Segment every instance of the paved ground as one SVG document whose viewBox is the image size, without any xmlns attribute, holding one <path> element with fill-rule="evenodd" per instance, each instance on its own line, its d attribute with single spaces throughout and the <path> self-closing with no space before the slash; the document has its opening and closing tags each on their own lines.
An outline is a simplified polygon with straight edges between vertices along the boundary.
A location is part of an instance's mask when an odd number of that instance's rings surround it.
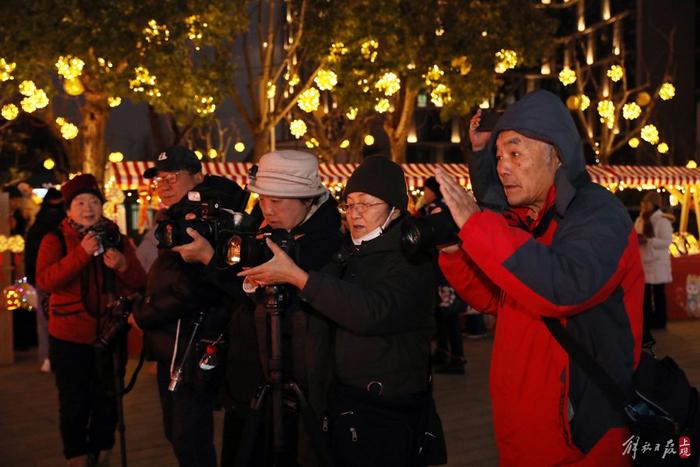
<svg viewBox="0 0 700 467">
<path fill-rule="evenodd" d="M 0 368 L 0 467 L 27 466 L 65 466 L 61 454 L 61 446 L 58 428 L 57 397 L 52 375 L 40 373 L 33 351 L 18 354 L 17 364 Z M 488 339 L 476 341 L 465 339 L 465 352 L 469 361 L 466 376 L 436 376 L 436 398 L 447 435 L 450 466 L 496 466 L 497 459 L 490 416 L 487 376 L 492 341 Z M 147 366 L 142 373 L 133 392 L 125 398 L 129 466 L 146 467 L 177 465 L 162 433 L 154 373 Z M 671 322 L 668 330 L 658 334 L 658 354 L 671 354 L 687 372 L 691 380 L 696 386 L 700 384 L 700 322 Z M 217 441 L 220 446 L 221 416 L 217 413 Z M 112 465 L 120 465 L 116 458 Z"/>
</svg>

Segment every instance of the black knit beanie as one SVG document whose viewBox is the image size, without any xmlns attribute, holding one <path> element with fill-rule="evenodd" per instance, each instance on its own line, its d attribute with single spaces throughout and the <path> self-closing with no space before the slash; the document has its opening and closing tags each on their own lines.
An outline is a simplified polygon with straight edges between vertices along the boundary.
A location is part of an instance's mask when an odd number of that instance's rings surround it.
<svg viewBox="0 0 700 467">
<path fill-rule="evenodd" d="M 371 156 L 364 159 L 348 180 L 342 198 L 346 198 L 350 193 L 359 192 L 366 193 L 376 197 L 394 207 L 403 211 L 407 211 L 408 198 L 404 173 L 400 166 L 384 156 Z"/>
<path fill-rule="evenodd" d="M 435 195 L 438 200 L 443 198 L 440 190 L 440 186 L 435 177 L 431 176 L 431 177 L 427 178 L 424 183 L 424 186 L 430 189 Z"/>
</svg>

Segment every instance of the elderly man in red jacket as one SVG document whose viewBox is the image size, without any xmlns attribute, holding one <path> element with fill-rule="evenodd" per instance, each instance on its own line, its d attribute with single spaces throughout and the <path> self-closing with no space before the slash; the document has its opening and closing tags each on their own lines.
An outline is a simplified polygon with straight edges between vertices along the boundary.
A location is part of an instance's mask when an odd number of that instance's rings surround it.
<svg viewBox="0 0 700 467">
<path fill-rule="evenodd" d="M 542 317 L 558 318 L 572 336 L 579 341 L 620 386 L 629 387 L 640 356 L 641 316 L 644 279 L 636 236 L 624 206 L 606 189 L 591 182 L 586 170 L 581 142 L 573 120 L 559 98 L 546 91 L 535 91 L 511 106 L 500 119 L 484 148 L 484 138 L 474 133 L 478 118 L 472 120 L 472 141 L 478 152 L 470 169 L 475 193 L 481 204 L 493 208 L 481 211 L 472 197 L 443 172 L 437 175 L 444 198 L 460 230 L 461 245 L 441 254 L 440 265 L 450 283 L 471 306 L 498 316 L 491 366 L 490 384 L 495 431 L 500 463 L 508 466 L 599 465 L 614 466 L 631 464 L 631 457 L 623 455 L 625 440 L 629 437 L 622 408 L 615 406 L 578 366 L 573 365 L 567 354 L 548 331 Z"/>
</svg>

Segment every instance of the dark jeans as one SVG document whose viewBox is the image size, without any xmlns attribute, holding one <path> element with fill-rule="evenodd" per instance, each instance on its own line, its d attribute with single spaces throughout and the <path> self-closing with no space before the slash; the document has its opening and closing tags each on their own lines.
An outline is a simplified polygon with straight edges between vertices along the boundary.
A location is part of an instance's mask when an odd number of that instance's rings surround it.
<svg viewBox="0 0 700 467">
<path fill-rule="evenodd" d="M 157 375 L 165 435 L 172 446 L 176 457 L 181 467 L 216 467 L 216 454 L 213 438 L 214 434 L 213 415 L 215 392 L 196 389 L 186 382 L 181 383 L 175 392 L 168 391 L 170 376 L 169 364 L 162 362 L 157 363 Z"/>
<path fill-rule="evenodd" d="M 644 312 L 643 329 L 643 341 L 648 343 L 651 337 L 650 329 L 665 329 L 667 319 L 666 308 L 666 299 L 665 288 L 666 284 L 650 284 L 646 283 L 645 287 L 643 311 Z"/>
<path fill-rule="evenodd" d="M 436 341 L 438 349 L 448 352 L 454 358 L 462 358 L 464 355 L 462 337 L 459 320 L 459 313 L 448 311 L 444 308 L 438 307 L 436 313 Z"/>
<path fill-rule="evenodd" d="M 66 458 L 70 458 L 111 449 L 115 441 L 115 429 L 117 421 L 116 400 L 114 386 L 113 358 L 111 353 L 99 350 L 90 345 L 73 343 L 49 336 L 49 354 L 59 396 L 60 429 L 63 442 L 63 453 Z"/>
</svg>

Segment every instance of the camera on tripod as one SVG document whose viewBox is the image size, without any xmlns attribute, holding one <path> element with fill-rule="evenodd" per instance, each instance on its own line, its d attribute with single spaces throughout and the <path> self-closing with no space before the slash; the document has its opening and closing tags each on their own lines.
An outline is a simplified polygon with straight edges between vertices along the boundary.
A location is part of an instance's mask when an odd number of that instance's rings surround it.
<svg viewBox="0 0 700 467">
<path fill-rule="evenodd" d="M 158 222 L 155 233 L 159 248 L 171 248 L 193 242 L 193 238 L 187 234 L 186 229 L 191 227 L 207 240 L 211 245 L 215 246 L 235 234 L 251 235 L 256 232 L 259 222 L 251 216 L 243 212 L 239 212 L 224 208 L 219 196 L 213 196 L 203 191 L 190 191 L 185 199 L 169 208 L 170 219 Z"/>
<path fill-rule="evenodd" d="M 458 236 L 459 230 L 447 208 L 444 206 L 440 212 L 428 215 L 422 218 L 409 218 L 401 224 L 401 243 L 403 251 L 410 257 L 420 253 L 430 253 L 431 249 L 438 248 L 458 243 L 460 241 Z"/>
<path fill-rule="evenodd" d="M 285 229 L 275 229 L 268 232 L 258 232 L 253 234 L 242 232 L 233 234 L 225 244 L 224 251 L 227 265 L 232 266 L 255 267 L 272 259 L 273 254 L 266 244 L 266 239 L 269 238 L 279 246 L 284 252 L 293 257 L 292 252 L 295 252 L 296 244 L 293 235 Z"/>
<path fill-rule="evenodd" d="M 107 312 L 105 316 L 105 320 L 99 333 L 95 345 L 97 347 L 105 350 L 109 349 L 119 336 L 125 333 L 129 328 L 128 318 L 131 315 L 133 302 L 140 297 L 140 293 L 134 293 L 128 296 L 121 296 L 107 306 Z"/>
</svg>

